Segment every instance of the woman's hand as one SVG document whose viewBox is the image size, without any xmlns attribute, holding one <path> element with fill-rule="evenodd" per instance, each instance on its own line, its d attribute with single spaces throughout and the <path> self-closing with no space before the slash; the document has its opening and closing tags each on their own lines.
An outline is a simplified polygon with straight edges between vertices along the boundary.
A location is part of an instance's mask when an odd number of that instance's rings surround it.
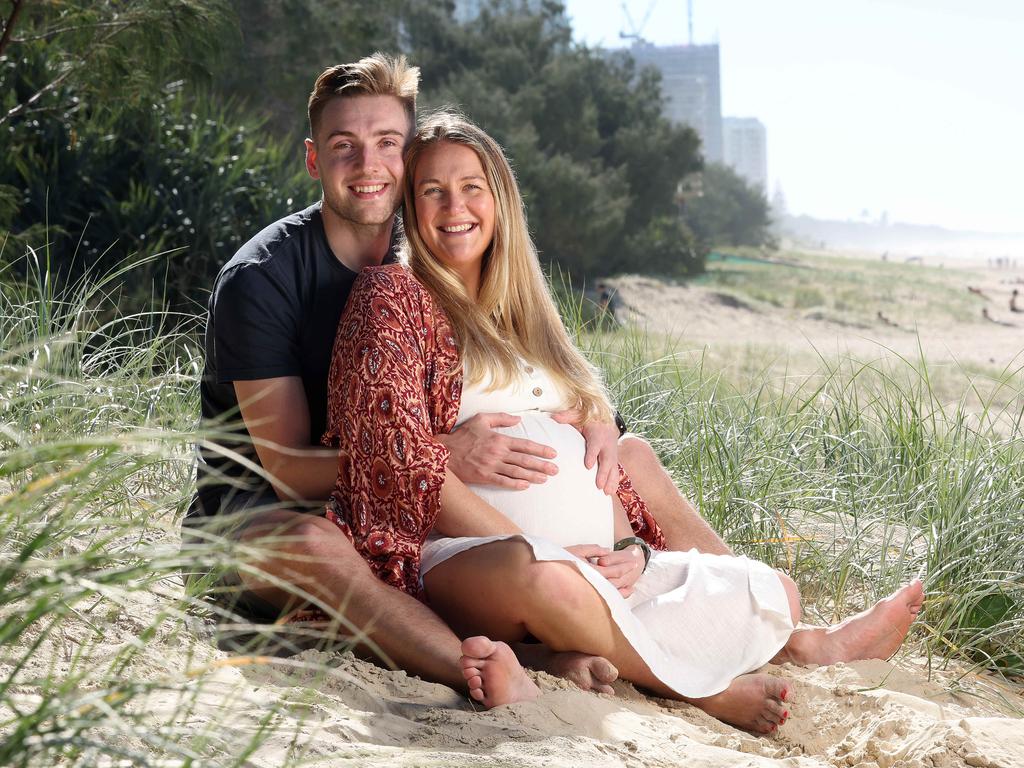
<svg viewBox="0 0 1024 768">
<path fill-rule="evenodd" d="M 585 465 L 587 469 L 592 468 L 596 461 L 598 469 L 596 479 L 596 486 L 609 496 L 615 493 L 619 485 L 618 466 L 618 448 L 619 430 L 614 422 L 607 423 L 591 421 L 581 427 L 580 422 L 582 414 L 576 409 L 552 413 L 552 419 L 559 423 L 569 424 L 577 428 L 583 436 L 586 444 Z"/>
<path fill-rule="evenodd" d="M 587 561 L 613 585 L 617 588 L 623 597 L 627 598 L 633 594 L 635 584 L 644 570 L 645 560 L 643 552 L 639 546 L 634 545 L 618 551 L 596 545 L 576 545 L 565 548 L 571 553 Z"/>
</svg>

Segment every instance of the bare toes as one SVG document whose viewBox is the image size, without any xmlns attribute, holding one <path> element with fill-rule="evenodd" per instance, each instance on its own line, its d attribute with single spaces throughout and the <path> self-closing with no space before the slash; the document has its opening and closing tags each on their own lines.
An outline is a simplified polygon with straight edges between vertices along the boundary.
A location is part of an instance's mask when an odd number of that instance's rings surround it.
<svg viewBox="0 0 1024 768">
<path fill-rule="evenodd" d="M 605 659 L 597 656 L 592 663 L 590 669 L 594 678 L 601 683 L 606 684 L 613 682 L 618 678 L 618 670 L 615 666 Z"/>
<path fill-rule="evenodd" d="M 787 702 L 789 694 L 789 686 L 787 682 L 778 678 L 769 676 L 765 682 L 765 692 L 767 696 L 780 702 Z"/>
<path fill-rule="evenodd" d="M 495 651 L 495 642 L 484 636 L 474 636 L 463 641 L 461 647 L 463 657 L 482 660 L 486 659 L 493 655 Z"/>
</svg>

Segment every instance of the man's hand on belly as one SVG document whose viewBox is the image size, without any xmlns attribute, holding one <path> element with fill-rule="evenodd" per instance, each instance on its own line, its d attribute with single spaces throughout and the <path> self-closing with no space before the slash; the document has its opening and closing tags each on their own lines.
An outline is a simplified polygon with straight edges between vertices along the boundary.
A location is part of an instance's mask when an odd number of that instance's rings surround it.
<svg viewBox="0 0 1024 768">
<path fill-rule="evenodd" d="M 485 414 L 481 413 L 470 418 L 450 434 L 435 435 L 436 439 L 448 448 L 451 454 L 449 468 L 463 483 L 488 485 L 505 488 L 524 490 L 532 483 L 542 483 L 558 472 L 558 466 L 546 459 L 555 459 L 556 453 L 553 448 L 525 439 L 510 437 L 497 432 L 494 428 L 515 426 L 520 421 L 519 417 L 504 413 Z"/>
</svg>

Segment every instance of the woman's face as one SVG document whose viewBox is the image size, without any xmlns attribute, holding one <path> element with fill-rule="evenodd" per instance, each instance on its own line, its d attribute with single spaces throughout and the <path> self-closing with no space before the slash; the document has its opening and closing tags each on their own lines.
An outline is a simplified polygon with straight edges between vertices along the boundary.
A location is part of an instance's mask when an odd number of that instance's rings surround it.
<svg viewBox="0 0 1024 768">
<path fill-rule="evenodd" d="M 418 233 L 435 258 L 459 274 L 472 296 L 478 290 L 483 258 L 493 239 L 495 212 L 494 198 L 480 160 L 475 151 L 464 145 L 442 141 L 423 151 L 414 173 L 414 191 Z"/>
</svg>

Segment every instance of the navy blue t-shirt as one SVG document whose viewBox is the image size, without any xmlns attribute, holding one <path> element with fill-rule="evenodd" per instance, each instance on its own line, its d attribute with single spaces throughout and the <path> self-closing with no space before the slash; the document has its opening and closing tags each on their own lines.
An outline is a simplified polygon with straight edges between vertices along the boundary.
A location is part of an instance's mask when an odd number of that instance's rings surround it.
<svg viewBox="0 0 1024 768">
<path fill-rule="evenodd" d="M 236 452 L 256 465 L 260 463 L 241 418 L 233 382 L 295 376 L 302 380 L 309 408 L 309 445 L 318 445 L 326 426 L 328 378 L 333 344 L 341 315 L 357 273 L 344 266 L 331 252 L 324 229 L 320 202 L 309 207 L 273 223 L 243 245 L 218 274 L 210 298 L 205 343 L 206 362 L 201 384 L 201 404 L 204 427 L 233 433 L 216 438 L 217 445 Z M 198 472 L 198 492 L 188 516 L 217 514 L 224 494 L 233 487 L 256 492 L 270 491 L 270 486 L 240 462 L 201 445 Z"/>
</svg>

